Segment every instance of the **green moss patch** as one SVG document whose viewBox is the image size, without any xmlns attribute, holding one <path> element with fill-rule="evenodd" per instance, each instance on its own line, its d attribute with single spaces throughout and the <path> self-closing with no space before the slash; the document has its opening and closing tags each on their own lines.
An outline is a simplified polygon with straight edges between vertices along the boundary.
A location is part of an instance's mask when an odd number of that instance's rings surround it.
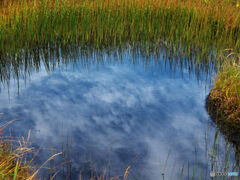
<svg viewBox="0 0 240 180">
<path fill-rule="evenodd" d="M 218 76 L 215 82 L 214 88 L 211 90 L 206 102 L 206 106 L 208 111 L 212 118 L 217 124 L 225 135 L 227 135 L 231 141 L 239 143 L 240 141 L 240 67 L 239 63 L 230 63 L 226 61 L 226 62 Z"/>
</svg>

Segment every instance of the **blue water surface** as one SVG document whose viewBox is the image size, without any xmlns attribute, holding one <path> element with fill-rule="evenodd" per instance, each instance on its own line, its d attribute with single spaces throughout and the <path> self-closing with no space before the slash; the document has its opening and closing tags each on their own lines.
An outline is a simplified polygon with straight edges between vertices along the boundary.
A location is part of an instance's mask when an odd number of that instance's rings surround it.
<svg viewBox="0 0 240 180">
<path fill-rule="evenodd" d="M 58 172 L 57 179 L 89 179 L 91 172 L 98 175 L 105 173 L 106 177 L 118 177 L 122 179 L 125 172 L 129 166 L 128 179 L 162 179 L 175 179 L 182 174 L 183 179 L 196 168 L 196 174 L 201 170 L 203 178 L 209 179 L 209 154 L 209 150 L 212 146 L 215 131 L 205 107 L 205 100 L 212 86 L 203 72 L 198 78 L 194 72 L 190 73 L 188 67 L 173 67 L 169 61 L 162 56 L 155 58 L 142 56 L 136 52 L 137 56 L 133 58 L 131 53 L 124 51 L 121 56 L 104 54 L 98 62 L 98 56 L 87 57 L 87 61 L 79 57 L 73 63 L 70 59 L 68 64 L 60 65 L 53 70 L 46 70 L 46 65 L 42 62 L 38 72 L 32 72 L 30 77 L 11 81 L 9 87 L 3 85 L 0 97 L 1 122 L 5 122 L 17 118 L 18 120 L 4 129 L 4 134 L 10 134 L 14 137 L 27 137 L 28 132 L 31 131 L 31 142 L 33 147 L 41 149 L 38 155 L 35 159 L 36 163 L 41 164 L 47 160 L 53 153 L 64 152 L 46 165 L 50 168 L 55 166 Z M 39 176 L 46 176 L 47 170 L 42 169 Z M 221 140 L 220 145 L 224 147 L 225 141 Z M 55 173 L 50 171 L 50 175 Z"/>
</svg>

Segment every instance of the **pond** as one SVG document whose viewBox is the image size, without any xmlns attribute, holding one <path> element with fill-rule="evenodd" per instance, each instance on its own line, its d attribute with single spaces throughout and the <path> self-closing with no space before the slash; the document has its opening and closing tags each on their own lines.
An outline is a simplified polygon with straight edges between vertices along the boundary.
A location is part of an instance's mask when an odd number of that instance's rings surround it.
<svg viewBox="0 0 240 180">
<path fill-rule="evenodd" d="M 155 56 L 147 55 L 138 50 L 128 48 L 121 51 L 94 51 L 86 50 L 84 55 L 71 51 L 66 55 L 59 49 L 51 55 L 50 50 L 47 59 L 43 51 L 38 54 L 39 59 L 36 63 L 33 57 L 25 58 L 24 63 L 12 64 L 1 70 L 3 77 L 3 72 L 10 72 L 7 80 L 2 81 L 0 99 L 1 123 L 17 118 L 18 120 L 5 129 L 3 133 L 16 137 L 27 137 L 28 132 L 31 131 L 31 140 L 33 147 L 41 149 L 35 160 L 37 164 L 42 164 L 54 153 L 62 152 L 64 153 L 48 163 L 47 167 L 54 167 L 58 170 L 57 179 L 89 179 L 91 174 L 98 175 L 105 173 L 105 177 L 119 177 L 123 179 L 125 171 L 129 167 L 128 179 L 177 179 L 195 176 L 209 179 L 211 161 L 210 157 L 217 129 L 210 118 L 205 107 L 205 101 L 212 84 L 214 71 L 209 63 L 207 72 L 203 69 L 197 70 L 192 62 L 184 56 L 181 60 L 176 56 L 174 61 L 169 57 L 164 48 L 160 50 L 159 55 Z M 219 157 L 224 157 L 228 144 L 221 133 L 217 142 Z M 230 149 L 230 167 L 235 165 L 234 148 Z M 40 176 L 47 176 L 48 170 L 42 169 Z"/>
</svg>

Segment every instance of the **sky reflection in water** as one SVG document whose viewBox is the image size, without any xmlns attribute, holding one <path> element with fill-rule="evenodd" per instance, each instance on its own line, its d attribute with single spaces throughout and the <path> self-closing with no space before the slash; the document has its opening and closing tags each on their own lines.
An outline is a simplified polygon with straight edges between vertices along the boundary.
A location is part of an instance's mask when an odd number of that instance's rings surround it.
<svg viewBox="0 0 240 180">
<path fill-rule="evenodd" d="M 28 130 L 32 131 L 31 140 L 36 147 L 55 147 L 54 153 L 64 150 L 67 145 L 71 161 L 71 178 L 76 179 L 80 173 L 88 177 L 88 160 L 91 158 L 99 172 L 111 162 L 111 175 L 123 175 L 126 168 L 131 165 L 129 180 L 139 176 L 143 179 L 160 179 L 164 164 L 170 151 L 166 170 L 168 177 L 177 175 L 181 167 L 188 162 L 193 165 L 195 158 L 196 148 L 200 166 L 206 166 L 205 149 L 205 133 L 209 131 L 212 138 L 215 129 L 209 125 L 209 117 L 205 109 L 205 98 L 209 91 L 205 86 L 205 81 L 198 81 L 193 75 L 190 79 L 186 70 L 181 77 L 179 68 L 175 73 L 171 72 L 168 64 L 162 72 L 152 64 L 147 71 L 141 64 L 134 66 L 128 63 L 131 56 L 126 56 L 122 63 L 108 63 L 96 66 L 92 65 L 87 69 L 82 67 L 76 68 L 67 68 L 48 73 L 42 67 L 39 73 L 31 74 L 31 81 L 24 86 L 24 81 L 20 79 L 20 91 L 19 96 L 13 82 L 9 94 L 7 89 L 2 89 L 0 97 L 0 111 L 5 114 L 0 118 L 5 121 L 17 118 L 21 119 L 10 126 L 13 136 L 26 136 Z M 42 150 L 38 161 L 43 162 L 51 155 L 50 150 Z M 59 173 L 58 178 L 68 176 L 66 171 Z M 61 163 L 61 158 L 56 158 L 55 164 Z"/>
</svg>

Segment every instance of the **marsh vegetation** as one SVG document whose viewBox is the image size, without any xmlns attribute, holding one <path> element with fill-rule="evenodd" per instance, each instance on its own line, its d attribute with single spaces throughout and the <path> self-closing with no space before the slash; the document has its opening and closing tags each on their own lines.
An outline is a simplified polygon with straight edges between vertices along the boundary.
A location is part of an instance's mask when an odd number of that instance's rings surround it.
<svg viewBox="0 0 240 180">
<path fill-rule="evenodd" d="M 214 135 L 213 148 L 207 156 L 206 162 L 190 160 L 187 166 L 180 165 L 180 172 L 173 175 L 183 178 L 188 177 L 208 178 L 209 170 L 223 170 L 233 165 L 232 170 L 237 170 L 239 166 L 239 134 L 240 100 L 240 81 L 239 60 L 240 38 L 240 6 L 238 1 L 222 0 L 23 0 L 0 0 L 0 67 L 1 99 L 0 110 L 7 114 L 6 121 L 14 115 L 26 117 L 26 129 L 40 129 L 47 134 L 41 134 L 40 138 L 35 132 L 35 139 L 47 143 L 45 137 L 56 140 L 52 144 L 58 146 L 60 133 L 56 128 L 61 119 L 74 138 L 80 135 L 89 140 L 88 145 L 85 141 L 79 142 L 80 137 L 75 139 L 74 158 L 78 157 L 76 149 L 86 152 L 87 147 L 96 153 L 102 152 L 102 156 L 97 156 L 102 160 L 106 156 L 102 147 L 107 148 L 106 142 L 112 141 L 111 136 L 117 139 L 121 136 L 118 146 L 113 147 L 115 162 L 114 167 L 120 166 L 123 175 L 129 164 L 125 162 L 125 157 L 133 158 L 133 153 L 140 153 L 143 158 L 136 165 L 135 169 L 144 170 L 140 174 L 144 180 L 147 176 L 153 178 L 162 176 L 149 161 L 157 159 L 156 148 L 161 149 L 164 157 L 168 156 L 164 148 L 170 146 L 176 151 L 175 146 L 180 146 L 179 150 L 184 151 L 183 143 L 194 143 L 189 137 L 195 135 L 190 129 L 196 128 L 200 133 L 199 138 L 203 140 L 204 128 L 208 121 L 204 102 L 208 92 L 207 110 L 218 126 L 211 125 L 212 131 L 219 128 L 221 132 Z M 0 164 L 0 168 L 9 167 L 0 171 L 6 177 L 14 177 L 16 172 L 29 172 L 29 166 L 18 169 L 24 161 L 18 159 L 14 161 L 10 160 Z M 16 156 L 7 150 L 6 145 L 0 143 L 0 156 Z M 225 137 L 226 150 L 223 154 L 223 146 L 220 142 L 218 147 L 217 138 L 222 135 Z M 177 140 L 165 130 L 182 133 Z M 7 102 L 5 96 L 10 99 L 11 92 L 19 95 L 13 97 L 14 102 Z M 73 175 L 78 174 L 80 168 L 75 162 Z M 213 76 L 215 77 L 214 89 L 210 91 Z M 221 169 L 218 163 L 209 165 L 210 158 L 214 162 L 221 162 Z M 96 134 L 96 139 L 92 139 L 89 129 Z M 180 152 L 179 156 L 186 158 L 192 157 Z M 204 143 L 200 142 L 199 152 L 203 153 L 202 148 Z M 222 126 L 219 122 L 229 122 L 228 126 Z M 151 168 L 154 172 L 145 172 L 144 168 Z M 133 175 L 129 174 L 130 179 L 136 178 L 137 172 Z M 174 143 L 165 143 L 165 139 L 172 140 Z M 233 143 L 234 150 L 230 148 L 229 142 Z M 187 127 L 181 127 L 179 120 Z M 216 154 L 223 155 L 216 160 Z M 26 94 L 20 95 L 23 88 Z M 149 157 L 148 150 L 154 155 Z M 149 158 L 144 165 L 144 158 Z M 115 170 L 114 176 L 120 172 Z M 48 129 L 42 128 L 43 123 Z M 21 128 L 16 131 L 23 133 Z M 93 70 L 94 66 L 100 71 Z M 188 152 L 194 151 L 189 147 Z M 62 177 L 69 177 L 63 173 Z M 34 114 L 25 114 L 30 111 Z M 89 71 L 82 73 L 85 69 Z M 10 103 L 9 107 L 4 105 Z"/>
</svg>

